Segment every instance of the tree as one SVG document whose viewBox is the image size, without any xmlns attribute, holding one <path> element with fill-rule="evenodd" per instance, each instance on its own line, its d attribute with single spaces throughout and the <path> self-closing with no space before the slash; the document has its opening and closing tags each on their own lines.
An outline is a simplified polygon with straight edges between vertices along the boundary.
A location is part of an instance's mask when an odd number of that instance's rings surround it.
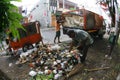
<svg viewBox="0 0 120 80">
<path fill-rule="evenodd" d="M 116 35 L 116 37 L 118 37 L 119 36 L 119 33 L 120 31 L 119 31 L 120 25 L 119 25 L 119 8 L 118 8 L 118 3 L 117 0 L 100 0 L 100 4 L 107 5 L 108 6 L 108 9 L 110 13 L 111 19 L 112 19 L 111 22 L 113 23 L 111 24 L 113 27 L 115 27 L 115 35 Z M 117 38 L 116 38 L 117 39 Z M 116 41 L 117 41 L 117 40 Z"/>
<path fill-rule="evenodd" d="M 10 2 L 13 1 L 19 1 L 19 2 L 22 0 L 0 0 L 0 17 L 1 15 L 0 20 L 0 34 L 3 33 L 5 33 L 7 28 L 8 30 L 9 28 L 10 33 L 11 31 L 14 37 L 19 37 L 19 34 L 17 29 L 19 28 L 23 28 L 20 22 L 22 18 L 22 15 L 18 13 L 18 9 L 15 5 Z"/>
<path fill-rule="evenodd" d="M 119 16 L 119 11 L 118 4 L 117 0 L 100 0 L 100 4 L 107 5 L 108 7 L 108 9 L 110 13 L 111 18 L 112 26 L 115 27 L 115 30 L 112 43 L 109 54 L 107 55 L 111 56 L 112 50 L 113 52 L 114 47 L 118 41 L 120 31 L 120 27 Z"/>
</svg>

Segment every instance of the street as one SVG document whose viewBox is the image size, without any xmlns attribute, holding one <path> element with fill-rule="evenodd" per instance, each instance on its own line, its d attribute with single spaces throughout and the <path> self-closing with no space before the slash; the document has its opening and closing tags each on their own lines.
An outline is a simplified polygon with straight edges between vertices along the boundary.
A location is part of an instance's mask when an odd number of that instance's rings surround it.
<svg viewBox="0 0 120 80">
<path fill-rule="evenodd" d="M 46 29 L 41 29 L 41 34 L 43 38 L 43 42 L 46 43 L 53 44 L 54 42 L 55 32 L 54 28 L 44 28 Z M 62 29 L 61 30 L 61 37 L 60 38 L 61 42 L 68 41 L 66 40 L 71 40 L 68 36 L 63 34 Z M 57 42 L 57 39 L 56 40 Z"/>
</svg>

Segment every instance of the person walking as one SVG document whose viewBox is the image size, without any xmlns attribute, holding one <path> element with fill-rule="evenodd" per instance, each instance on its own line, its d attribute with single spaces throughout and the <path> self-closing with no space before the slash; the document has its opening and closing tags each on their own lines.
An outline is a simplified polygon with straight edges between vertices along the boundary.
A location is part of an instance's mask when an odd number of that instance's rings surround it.
<svg viewBox="0 0 120 80">
<path fill-rule="evenodd" d="M 109 58 L 107 59 L 112 59 L 112 53 L 114 49 L 116 42 L 116 36 L 114 31 L 111 31 L 110 34 L 109 39 L 108 37 L 109 43 L 109 47 L 108 45 L 109 49 L 108 51 L 109 51 L 107 55 L 104 56 Z"/>
<path fill-rule="evenodd" d="M 89 48 L 92 43 L 93 45 L 93 39 L 92 38 L 86 31 L 77 29 L 72 29 L 67 31 L 67 34 L 71 39 L 72 37 L 72 41 L 69 49 L 69 53 L 72 49 L 74 45 L 79 51 L 82 55 L 80 55 L 80 59 L 81 63 L 85 63 L 86 55 L 87 57 L 88 48 Z"/>
</svg>

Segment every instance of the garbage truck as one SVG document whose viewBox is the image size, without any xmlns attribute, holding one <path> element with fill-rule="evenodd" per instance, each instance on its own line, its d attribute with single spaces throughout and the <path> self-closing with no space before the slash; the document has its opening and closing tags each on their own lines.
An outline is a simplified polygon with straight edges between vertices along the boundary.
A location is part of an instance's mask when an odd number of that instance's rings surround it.
<svg viewBox="0 0 120 80">
<path fill-rule="evenodd" d="M 105 33 L 105 29 L 106 29 L 104 24 L 104 20 L 102 16 L 95 13 L 91 11 L 84 9 L 80 9 L 78 10 L 74 10 L 65 12 L 60 15 L 60 16 L 63 21 L 62 25 L 63 27 L 63 34 L 66 34 L 67 30 L 70 29 L 81 29 L 86 31 L 92 35 L 94 37 L 98 37 L 102 38 Z"/>
<path fill-rule="evenodd" d="M 42 42 L 42 37 L 40 31 L 40 25 L 39 21 L 33 21 L 35 22 L 31 22 L 22 24 L 25 30 L 24 30 L 20 28 L 18 30 L 20 37 L 20 39 L 16 39 L 11 35 L 13 34 L 9 34 L 9 39 L 10 37 L 9 42 L 9 48 L 13 50 L 18 50 L 19 48 L 23 48 L 22 49 L 24 52 L 28 50 L 30 48 L 32 48 L 34 43 L 36 44 L 40 42 L 41 40 Z"/>
</svg>

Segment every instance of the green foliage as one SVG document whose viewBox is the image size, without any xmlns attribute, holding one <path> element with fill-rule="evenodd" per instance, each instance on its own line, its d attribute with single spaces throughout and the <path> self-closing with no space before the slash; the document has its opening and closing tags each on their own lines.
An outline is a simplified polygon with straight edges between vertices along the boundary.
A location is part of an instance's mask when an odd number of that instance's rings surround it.
<svg viewBox="0 0 120 80">
<path fill-rule="evenodd" d="M 120 38 L 119 36 L 118 43 L 118 47 L 120 50 Z"/>
<path fill-rule="evenodd" d="M 52 73 L 48 75 L 42 74 L 38 74 L 34 77 L 36 78 L 34 79 L 32 76 L 31 80 L 35 80 L 36 79 L 37 80 L 53 80 L 54 78 L 54 74 Z"/>
<path fill-rule="evenodd" d="M 119 73 L 120 71 L 120 63 L 116 64 L 116 66 L 114 68 L 115 71 Z"/>
<path fill-rule="evenodd" d="M 0 17 L 1 15 L 0 20 L 0 32 L 4 32 L 5 34 L 5 30 L 6 28 L 10 29 L 10 30 L 12 33 L 14 37 L 19 37 L 19 34 L 17 30 L 19 28 L 23 28 L 20 22 L 22 18 L 22 15 L 18 13 L 18 8 L 10 2 L 12 1 L 16 1 L 20 2 L 22 0 L 0 0 Z"/>
</svg>

